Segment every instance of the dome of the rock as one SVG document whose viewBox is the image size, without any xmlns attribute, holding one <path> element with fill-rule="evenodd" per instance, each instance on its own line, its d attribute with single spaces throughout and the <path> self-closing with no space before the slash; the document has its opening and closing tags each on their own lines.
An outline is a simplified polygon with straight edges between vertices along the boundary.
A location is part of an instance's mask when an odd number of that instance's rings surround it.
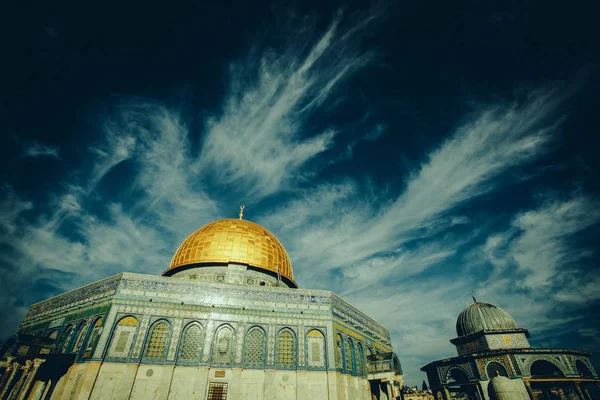
<svg viewBox="0 0 600 400">
<path fill-rule="evenodd" d="M 168 268 L 162 275 L 169 276 L 183 269 L 194 266 L 237 263 L 275 274 L 280 273 L 282 277 L 286 278 L 293 282 L 293 272 L 290 259 L 286 251 L 277 238 L 262 226 L 248 220 L 236 219 L 223 219 L 207 224 L 190 235 L 178 248 Z"/>
</svg>

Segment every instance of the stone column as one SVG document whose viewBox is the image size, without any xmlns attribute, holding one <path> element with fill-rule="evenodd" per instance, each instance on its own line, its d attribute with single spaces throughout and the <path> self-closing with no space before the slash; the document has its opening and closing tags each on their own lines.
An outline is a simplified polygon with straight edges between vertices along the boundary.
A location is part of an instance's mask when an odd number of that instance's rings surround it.
<svg viewBox="0 0 600 400">
<path fill-rule="evenodd" d="M 535 400 L 533 392 L 529 379 L 523 379 L 523 382 L 526 388 L 528 394 L 531 400 Z"/>
<path fill-rule="evenodd" d="M 33 362 L 30 360 L 26 360 L 25 366 L 24 366 L 22 375 L 10 393 L 9 400 L 17 399 L 18 396 L 29 374 L 30 369 L 32 368 Z"/>
<path fill-rule="evenodd" d="M 587 400 L 582 391 L 580 385 L 580 381 L 576 381 L 575 383 L 576 391 L 578 395 L 578 397 L 582 400 Z"/>
<path fill-rule="evenodd" d="M 16 357 L 9 356 L 8 355 L 6 364 L 6 368 L 3 374 L 0 378 L 0 391 L 1 391 L 9 377 L 10 377 L 12 369 L 12 363 L 15 358 Z"/>
<path fill-rule="evenodd" d="M 486 397 L 484 393 L 480 383 L 476 383 L 475 386 L 477 390 L 478 395 L 481 400 L 486 400 Z"/>
<path fill-rule="evenodd" d="M 42 394 L 41 399 L 46 399 L 48 398 L 48 394 L 53 386 L 53 384 L 52 380 L 49 380 L 46 384 L 44 391 Z"/>
<path fill-rule="evenodd" d="M 46 382 L 40 381 L 36 381 L 32 388 L 28 397 L 28 400 L 40 400 L 46 386 Z"/>
<path fill-rule="evenodd" d="M 390 395 L 387 390 L 387 382 L 381 381 L 379 385 L 380 395 L 380 399 L 390 400 Z"/>
<path fill-rule="evenodd" d="M 443 389 L 444 399 L 446 400 L 450 400 L 451 398 L 450 392 L 449 391 L 446 386 L 443 386 L 442 389 Z"/>
<path fill-rule="evenodd" d="M 19 395 L 18 400 L 22 400 L 26 399 L 26 396 L 30 388 L 34 381 L 35 376 L 38 370 L 42 363 L 46 361 L 45 359 L 41 359 L 37 358 L 33 360 L 33 368 L 29 373 L 21 390 L 21 394 Z"/>
<path fill-rule="evenodd" d="M 394 387 L 391 382 L 388 382 L 388 397 L 395 400 L 397 399 L 396 394 L 394 392 Z"/>
<path fill-rule="evenodd" d="M 11 368 L 9 378 L 5 381 L 5 384 L 0 393 L 0 400 L 3 400 L 8 397 L 8 390 L 10 387 L 15 378 L 17 373 L 19 370 L 21 366 L 18 362 L 15 362 L 10 365 Z"/>
</svg>

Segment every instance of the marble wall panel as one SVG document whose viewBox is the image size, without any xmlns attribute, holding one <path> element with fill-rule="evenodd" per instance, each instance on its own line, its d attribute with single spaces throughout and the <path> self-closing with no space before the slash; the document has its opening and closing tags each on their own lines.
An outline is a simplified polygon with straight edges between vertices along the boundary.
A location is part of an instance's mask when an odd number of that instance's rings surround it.
<svg viewBox="0 0 600 400">
<path fill-rule="evenodd" d="M 90 400 L 103 400 L 107 399 L 116 400 L 128 400 L 133 386 L 137 371 L 138 366 L 134 364 L 116 363 L 103 363 L 100 369 L 97 380 L 94 386 Z"/>
<path fill-rule="evenodd" d="M 182 367 L 178 366 L 174 371 L 171 387 L 168 399 L 171 400 L 205 400 L 206 387 L 208 379 L 209 367 Z"/>
<path fill-rule="evenodd" d="M 148 365 L 140 365 L 138 369 L 133 388 L 131 393 L 130 400 L 166 400 L 169 393 L 174 367 L 172 366 Z"/>
</svg>

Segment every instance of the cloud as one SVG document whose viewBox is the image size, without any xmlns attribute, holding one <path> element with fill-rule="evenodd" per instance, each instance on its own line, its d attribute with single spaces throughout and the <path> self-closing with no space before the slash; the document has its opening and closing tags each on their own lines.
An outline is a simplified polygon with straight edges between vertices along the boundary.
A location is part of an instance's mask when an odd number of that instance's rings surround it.
<svg viewBox="0 0 600 400">
<path fill-rule="evenodd" d="M 132 138 L 136 145 L 134 160 L 138 168 L 135 178 L 135 187 L 144 193 L 143 200 L 136 206 L 150 217 L 157 218 L 163 228 L 169 230 L 178 230 L 177 234 L 188 234 L 198 227 L 197 223 L 206 222 L 217 217 L 218 209 L 215 201 L 210 198 L 206 185 L 206 172 L 201 166 L 200 156 L 192 151 L 190 143 L 190 133 L 178 110 L 169 108 L 156 102 L 138 100 L 133 102 L 124 102 L 119 109 L 118 113 L 110 123 L 111 130 Z"/>
<path fill-rule="evenodd" d="M 94 157 L 94 161 L 92 169 L 87 180 L 87 190 L 88 194 L 94 191 L 97 185 L 102 179 L 106 175 L 116 166 L 132 157 L 137 143 L 135 135 L 138 132 L 133 132 L 136 128 L 138 121 L 125 119 L 121 120 L 113 118 L 109 118 L 105 123 L 103 128 L 104 140 L 99 144 L 90 146 L 89 150 Z"/>
<path fill-rule="evenodd" d="M 388 128 L 386 124 L 382 123 L 377 123 L 372 130 L 363 137 L 363 140 L 368 141 L 374 141 L 380 138 L 385 132 Z"/>
<path fill-rule="evenodd" d="M 292 32 L 288 50 L 282 53 L 266 52 L 259 57 L 251 56 L 243 63 L 232 65 L 229 93 L 221 114 L 207 120 L 200 167 L 214 172 L 220 184 L 241 186 L 248 196 L 262 197 L 283 189 L 305 173 L 299 171 L 308 161 L 332 148 L 337 131 L 333 128 L 313 129 L 309 123 L 311 117 L 347 78 L 372 60 L 372 54 L 357 50 L 356 41 L 376 16 L 367 16 L 360 25 L 345 26 L 341 12 L 334 19 L 324 34 L 314 42 L 309 37 Z"/>
<path fill-rule="evenodd" d="M 35 142 L 25 149 L 25 155 L 31 157 L 35 158 L 44 157 L 49 157 L 57 159 L 62 159 L 59 155 L 59 151 L 58 147 L 46 145 L 39 143 Z"/>
<path fill-rule="evenodd" d="M 577 263 L 590 256 L 588 252 L 583 251 L 572 243 L 573 236 L 596 224 L 600 221 L 600 213 L 597 199 L 576 195 L 567 200 L 549 199 L 540 208 L 518 214 L 512 221 L 511 227 L 508 231 L 492 235 L 488 238 L 485 248 L 485 253 L 492 264 L 502 273 L 514 272 L 520 274 L 521 278 L 516 283 L 525 289 L 532 290 L 554 285 L 557 279 L 565 281 L 565 270 L 571 271 L 576 268 Z M 564 294 L 558 294 L 564 298 L 572 298 Z"/>
<path fill-rule="evenodd" d="M 408 276 L 419 274 L 435 264 L 441 263 L 453 257 L 462 244 L 453 238 L 448 238 L 420 244 L 414 249 L 399 248 L 384 256 L 375 256 L 358 263 L 345 266 L 341 269 L 342 279 L 342 285 L 349 294 L 358 291 L 362 291 L 368 288 L 372 289 L 383 281 L 397 281 Z"/>
<path fill-rule="evenodd" d="M 337 191 L 340 195 L 328 203 L 324 200 L 332 190 L 331 184 L 323 185 L 306 194 L 306 200 L 292 202 L 266 216 L 264 220 L 287 241 L 298 245 L 298 251 L 292 246 L 291 252 L 307 265 L 325 265 L 328 270 L 358 262 L 379 253 L 397 249 L 402 245 L 418 238 L 431 237 L 459 221 L 449 213 L 458 206 L 498 188 L 503 182 L 497 178 L 508 170 L 531 162 L 547 152 L 560 119 L 554 114 L 560 102 L 560 96 L 551 92 L 537 92 L 521 103 L 485 108 L 475 113 L 454 131 L 447 140 L 429 154 L 418 170 L 406 179 L 405 189 L 392 201 L 383 202 L 376 197 L 366 198 L 356 191 Z M 276 214 L 298 216 L 294 224 L 289 225 Z M 319 203 L 319 215 L 313 215 L 305 208 L 312 208 L 315 202 Z M 301 248 L 314 249 L 309 253 L 302 253 Z"/>
<path fill-rule="evenodd" d="M 0 197 L 0 237 L 5 239 L 15 234 L 19 223 L 18 218 L 23 212 L 29 210 L 33 207 L 32 203 L 28 201 L 24 201 L 17 196 L 11 188 L 7 186 L 2 186 L 2 197 Z"/>
</svg>

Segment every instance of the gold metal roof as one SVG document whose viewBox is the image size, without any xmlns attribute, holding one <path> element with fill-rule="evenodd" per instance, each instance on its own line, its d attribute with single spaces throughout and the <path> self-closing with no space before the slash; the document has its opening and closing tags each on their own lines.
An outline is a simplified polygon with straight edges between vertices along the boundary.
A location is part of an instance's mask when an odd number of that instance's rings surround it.
<svg viewBox="0 0 600 400">
<path fill-rule="evenodd" d="M 180 245 L 173 258 L 169 267 L 162 275 L 169 275 L 180 267 L 200 263 L 239 263 L 277 273 L 279 268 L 280 275 L 293 281 L 293 272 L 290 259 L 284 248 L 275 236 L 263 227 L 253 222 L 240 219 L 223 219 L 208 224 L 194 232 Z"/>
</svg>

